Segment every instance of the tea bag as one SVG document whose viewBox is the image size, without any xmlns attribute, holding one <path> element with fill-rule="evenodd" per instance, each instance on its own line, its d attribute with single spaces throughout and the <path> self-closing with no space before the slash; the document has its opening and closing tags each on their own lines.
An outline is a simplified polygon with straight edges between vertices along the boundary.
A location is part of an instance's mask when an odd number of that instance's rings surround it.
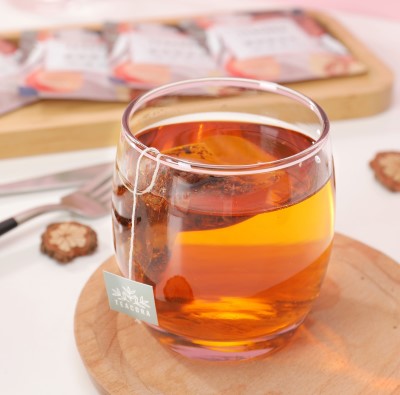
<svg viewBox="0 0 400 395">
<path fill-rule="evenodd" d="M 25 53 L 23 66 L 25 70 L 20 82 L 23 94 L 35 94 L 42 98 L 57 99 L 83 99 L 99 101 L 123 101 L 129 99 L 129 92 L 116 90 L 109 78 L 108 52 L 106 44 L 100 32 L 87 29 L 62 29 L 51 31 L 26 32 L 22 35 L 21 42 Z"/>
<path fill-rule="evenodd" d="M 110 59 L 112 80 L 115 84 L 123 85 L 138 89 L 148 89 L 159 85 L 184 79 L 204 77 L 216 75 L 216 64 L 206 48 L 201 45 L 196 39 L 181 28 L 174 25 L 158 23 L 142 23 L 136 24 L 130 23 L 106 24 L 106 35 L 110 51 Z"/>
<path fill-rule="evenodd" d="M 195 213 L 214 216 L 246 216 L 256 213 L 266 211 L 284 203 L 290 198 L 291 187 L 287 173 L 282 169 L 258 174 L 234 175 L 218 175 L 196 174 L 182 171 L 175 182 L 177 190 L 171 197 L 171 204 L 179 210 L 186 213 Z M 244 165 L 269 162 L 277 159 L 273 154 L 265 151 L 252 142 L 239 136 L 231 135 L 211 135 L 198 143 L 181 146 L 162 152 L 168 155 L 184 160 L 215 165 Z"/>
<path fill-rule="evenodd" d="M 153 194 L 153 189 L 156 185 L 159 174 L 161 153 L 156 149 L 152 147 L 148 147 L 142 151 L 137 160 L 132 196 L 133 196 L 131 218 L 131 230 L 129 260 L 130 263 L 128 277 L 133 278 L 139 281 L 154 285 L 158 282 L 158 276 L 162 273 L 165 266 L 168 261 L 168 245 L 171 238 L 171 230 L 167 228 L 167 216 L 168 212 L 165 199 L 158 197 Z M 145 156 L 151 151 L 155 156 L 152 160 Z"/>
<path fill-rule="evenodd" d="M 212 175 L 190 171 L 190 162 L 217 165 L 242 165 L 272 161 L 276 158 L 270 153 L 264 151 L 254 143 L 239 136 L 231 135 L 211 135 L 196 143 L 188 144 L 165 150 L 161 154 L 172 156 L 182 161 L 182 170 L 161 164 L 156 160 L 143 157 L 138 163 L 136 180 L 138 191 L 147 191 L 136 196 L 134 216 L 132 218 L 135 224 L 134 237 L 134 265 L 135 277 L 150 284 L 156 284 L 167 265 L 173 251 L 176 239 L 181 232 L 209 230 L 232 226 L 248 219 L 255 215 L 272 209 L 290 197 L 290 183 L 286 171 L 278 170 L 270 173 L 239 175 Z"/>
<path fill-rule="evenodd" d="M 365 65 L 351 54 L 348 48 L 330 34 L 313 16 L 298 9 L 261 12 L 250 12 L 230 14 L 224 14 L 211 17 L 202 17 L 187 21 L 185 25 L 187 29 L 202 37 L 224 75 L 273 81 L 281 83 L 314 79 L 329 78 L 336 75 L 350 75 L 362 73 L 366 71 Z"/>
</svg>

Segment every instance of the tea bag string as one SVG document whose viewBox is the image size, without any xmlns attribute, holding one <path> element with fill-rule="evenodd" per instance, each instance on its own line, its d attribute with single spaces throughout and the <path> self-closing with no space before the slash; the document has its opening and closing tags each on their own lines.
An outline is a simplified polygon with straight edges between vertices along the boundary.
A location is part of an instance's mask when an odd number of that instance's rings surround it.
<svg viewBox="0 0 400 395">
<path fill-rule="evenodd" d="M 128 278 L 132 280 L 132 269 L 134 264 L 133 260 L 134 246 L 134 241 L 136 216 L 137 196 L 142 195 L 151 191 L 155 184 L 158 173 L 160 166 L 160 158 L 162 154 L 154 147 L 146 147 L 140 154 L 137 162 L 133 192 L 133 201 L 131 217 L 131 232 L 129 256 L 128 267 Z M 143 190 L 141 191 L 138 190 L 138 183 L 140 172 L 140 165 L 143 158 L 147 152 L 152 152 L 156 154 L 156 166 L 153 173 L 150 184 Z"/>
</svg>

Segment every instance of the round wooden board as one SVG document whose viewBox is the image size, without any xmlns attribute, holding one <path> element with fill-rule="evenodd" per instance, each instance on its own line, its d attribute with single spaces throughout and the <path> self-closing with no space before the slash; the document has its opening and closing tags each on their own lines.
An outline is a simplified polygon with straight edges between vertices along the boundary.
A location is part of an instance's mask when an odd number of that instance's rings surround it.
<svg viewBox="0 0 400 395">
<path fill-rule="evenodd" d="M 311 394 L 380 394 L 400 394 L 400 265 L 381 253 L 359 242 L 341 235 L 336 235 L 332 258 L 319 300 L 315 303 L 313 311 L 286 347 L 265 359 L 236 363 L 213 363 L 189 360 L 168 350 L 159 344 L 140 323 L 125 315 L 110 310 L 103 282 L 102 271 L 119 272 L 113 257 L 107 260 L 91 277 L 84 288 L 78 301 L 75 318 L 75 336 L 79 351 L 89 373 L 100 391 L 107 394 L 230 394 L 268 394 L 272 395 Z"/>
</svg>

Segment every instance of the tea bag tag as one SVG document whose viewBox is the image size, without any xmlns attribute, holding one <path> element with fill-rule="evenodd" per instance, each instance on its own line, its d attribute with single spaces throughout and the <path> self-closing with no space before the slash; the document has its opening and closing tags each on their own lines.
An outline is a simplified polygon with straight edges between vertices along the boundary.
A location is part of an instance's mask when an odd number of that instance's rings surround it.
<svg viewBox="0 0 400 395">
<path fill-rule="evenodd" d="M 150 324 L 158 325 L 158 321 L 154 298 L 153 290 L 152 286 L 131 280 L 115 274 L 105 271 L 103 273 L 110 308 L 113 310 L 127 315 Z"/>
</svg>

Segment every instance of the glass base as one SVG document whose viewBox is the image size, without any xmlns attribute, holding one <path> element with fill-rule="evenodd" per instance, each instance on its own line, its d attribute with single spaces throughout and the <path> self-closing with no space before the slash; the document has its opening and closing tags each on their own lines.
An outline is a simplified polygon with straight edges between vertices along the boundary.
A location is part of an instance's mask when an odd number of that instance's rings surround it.
<svg viewBox="0 0 400 395">
<path fill-rule="evenodd" d="M 301 325 L 302 321 L 280 331 L 268 336 L 247 341 L 234 342 L 208 341 L 197 341 L 172 334 L 156 326 L 146 324 L 145 325 L 156 339 L 162 344 L 171 350 L 190 359 L 202 360 L 219 362 L 228 361 L 242 361 L 264 357 L 277 351 L 286 345 L 294 334 L 297 328 Z"/>
</svg>

